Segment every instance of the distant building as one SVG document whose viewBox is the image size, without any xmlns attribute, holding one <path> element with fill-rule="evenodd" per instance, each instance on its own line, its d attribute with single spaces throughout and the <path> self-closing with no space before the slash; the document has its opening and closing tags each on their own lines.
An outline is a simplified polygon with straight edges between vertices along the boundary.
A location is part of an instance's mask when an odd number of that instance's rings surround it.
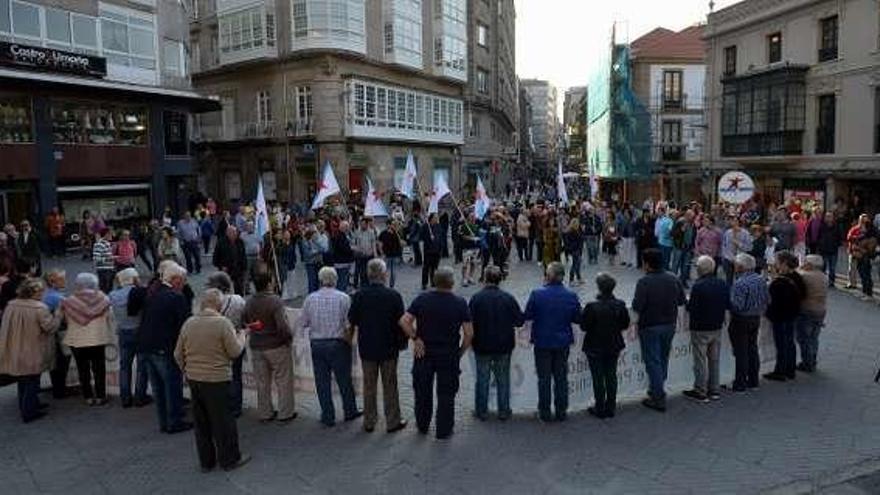
<svg viewBox="0 0 880 495">
<path fill-rule="evenodd" d="M 518 82 L 518 94 L 519 98 L 518 105 L 519 116 L 518 123 L 519 127 L 517 135 L 517 140 L 518 162 L 514 176 L 521 183 L 535 177 L 537 172 L 534 168 L 533 160 L 535 151 L 534 139 L 532 130 L 533 118 L 533 110 L 531 100 L 525 89 Z"/>
<path fill-rule="evenodd" d="M 877 68 L 879 4 L 874 0 L 810 1 L 747 0 L 710 14 L 706 28 L 707 59 L 708 133 L 706 143 L 711 179 L 705 183 L 714 191 L 717 177 L 730 170 L 743 170 L 755 179 L 759 198 L 779 203 L 797 199 L 804 203 L 814 202 L 831 206 L 836 199 L 847 201 L 859 211 L 880 210 L 880 73 Z"/>
<path fill-rule="evenodd" d="M 535 147 L 533 161 L 536 168 L 542 174 L 546 173 L 555 163 L 557 159 L 557 148 L 559 144 L 559 123 L 557 106 L 558 102 L 557 88 L 547 81 L 532 79 L 521 80 L 521 86 L 529 96 L 532 108 L 532 136 Z"/>
<path fill-rule="evenodd" d="M 586 172 L 587 124 L 586 110 L 587 106 L 587 86 L 572 87 L 565 92 L 563 108 L 563 129 L 565 134 L 566 160 L 570 168 L 583 166 Z"/>
</svg>

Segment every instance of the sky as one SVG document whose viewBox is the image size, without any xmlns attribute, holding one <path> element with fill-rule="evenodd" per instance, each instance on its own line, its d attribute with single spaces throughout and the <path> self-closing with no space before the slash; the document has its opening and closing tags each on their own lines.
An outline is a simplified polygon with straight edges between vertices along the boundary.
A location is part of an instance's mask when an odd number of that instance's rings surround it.
<svg viewBox="0 0 880 495">
<path fill-rule="evenodd" d="M 565 89 L 573 86 L 586 85 L 593 67 L 592 63 L 599 48 L 607 46 L 613 23 L 617 22 L 618 41 L 633 40 L 657 27 L 665 27 L 676 31 L 700 22 L 704 22 L 709 9 L 709 0 L 514 0 L 516 7 L 516 63 L 518 77 L 548 79 L 560 89 L 560 100 Z M 715 10 L 734 4 L 738 0 L 715 0 Z"/>
</svg>

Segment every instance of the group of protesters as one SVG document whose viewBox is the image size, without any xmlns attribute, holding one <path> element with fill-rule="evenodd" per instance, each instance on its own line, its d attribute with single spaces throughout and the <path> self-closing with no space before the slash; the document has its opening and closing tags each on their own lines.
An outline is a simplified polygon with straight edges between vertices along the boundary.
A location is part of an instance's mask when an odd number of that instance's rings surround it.
<svg viewBox="0 0 880 495">
<path fill-rule="evenodd" d="M 17 382 L 21 420 L 29 423 L 46 415 L 47 405 L 39 400 L 41 374 L 49 370 L 54 398 L 68 397 L 67 376 L 71 356 L 75 359 L 81 395 L 89 406 L 107 405 L 105 347 L 118 345 L 121 406 L 142 407 L 155 402 L 160 432 L 173 434 L 194 428 L 201 469 L 234 469 L 250 459 L 239 450 L 236 419 L 242 412 L 243 359 L 249 354 L 257 395 L 258 421 L 288 423 L 297 417 L 294 398 L 293 323 L 307 330 L 322 424 L 329 428 L 337 424 L 331 383 L 336 380 L 346 422 L 363 417 L 363 430 L 373 432 L 378 422 L 378 382 L 381 377 L 387 432 L 404 430 L 397 385 L 399 352 L 412 347 L 416 427 L 427 435 L 436 409 L 436 437 L 452 436 L 461 357 L 471 347 L 476 357 L 475 415 L 486 421 L 490 382 L 497 386 L 497 418 L 510 419 L 510 370 L 517 329 L 529 322 L 538 387 L 538 419 L 546 423 L 568 419 L 568 362 L 576 325 L 584 332 L 583 347 L 592 375 L 594 402 L 588 413 L 603 419 L 616 415 L 617 365 L 628 331 L 638 338 L 648 380 L 646 407 L 665 412 L 667 366 L 680 307 L 687 309 L 694 366 L 694 386 L 683 395 L 700 403 L 721 399 L 719 368 L 722 331 L 726 324 L 737 369 L 729 389 L 737 394 L 759 386 L 758 331 L 765 316 L 772 324 L 777 366 L 764 379 L 783 382 L 816 370 L 819 334 L 824 322 L 827 289 L 834 286 L 838 250 L 845 246 L 851 262 L 850 286 L 858 272 L 865 296 L 873 296 L 871 263 L 877 252 L 877 228 L 866 214 L 846 226 L 835 212 L 750 202 L 737 207 L 645 201 L 641 206 L 591 201 L 560 204 L 541 199 L 517 198 L 494 206 L 480 218 L 467 201 L 445 211 L 423 214 L 419 208 L 394 204 L 382 231 L 363 212 L 332 199 L 320 211 L 307 213 L 274 205 L 267 213 L 268 230 L 260 233 L 255 209 L 247 204 L 228 212 L 206 204 L 172 222 L 170 215 L 116 232 L 89 216 L 85 256 L 94 262 L 94 271 L 77 274 L 72 292 L 65 294 L 67 275 L 54 267 L 41 276 L 39 257 L 29 256 L 30 225 L 23 221 L 20 233 L 0 235 L 0 374 Z M 584 305 L 570 286 L 581 285 L 584 250 L 588 262 L 645 269 L 629 305 L 614 296 L 616 281 L 609 272 L 595 276 L 597 299 Z M 523 307 L 502 287 L 514 263 L 539 262 L 545 277 Z M 407 306 L 395 288 L 395 269 L 404 262 L 421 268 L 421 293 Z M 198 298 L 187 283 L 187 274 L 200 272 L 207 256 L 216 269 Z M 363 374 L 363 409 L 358 408 L 352 376 L 355 336 Z M 461 264 L 460 285 L 484 285 L 469 301 L 454 292 L 456 273 L 442 258 Z M 288 306 L 304 296 L 299 322 L 289 321 Z M 296 265 L 304 266 L 306 286 L 297 288 Z M 190 391 L 191 422 L 186 420 L 185 379 Z"/>
</svg>

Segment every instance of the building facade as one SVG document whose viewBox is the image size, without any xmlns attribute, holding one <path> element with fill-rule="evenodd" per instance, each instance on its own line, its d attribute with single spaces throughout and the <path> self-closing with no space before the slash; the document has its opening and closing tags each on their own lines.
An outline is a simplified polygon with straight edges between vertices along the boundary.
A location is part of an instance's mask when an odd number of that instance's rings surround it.
<svg viewBox="0 0 880 495">
<path fill-rule="evenodd" d="M 830 205 L 837 199 L 855 202 L 856 196 L 872 210 L 880 207 L 880 91 L 880 29 L 878 3 L 872 0 L 824 1 L 793 0 L 785 2 L 770 0 L 747 0 L 709 15 L 706 31 L 707 57 L 708 134 L 706 142 L 710 173 L 713 179 L 730 170 L 742 170 L 754 177 L 759 197 L 779 203 L 795 198 Z M 717 180 L 710 180 L 707 186 L 714 189 Z"/>
<path fill-rule="evenodd" d="M 530 96 L 517 80 L 518 106 L 518 129 L 516 142 L 516 146 L 518 154 L 518 162 L 514 172 L 514 177 L 520 185 L 526 183 L 530 178 L 535 177 L 536 172 L 534 169 L 533 158 L 535 149 L 532 131 L 533 111 Z"/>
<path fill-rule="evenodd" d="M 515 12 L 513 0 L 468 0 L 468 15 L 470 34 L 468 43 L 469 79 L 464 91 L 467 108 L 467 131 L 462 149 L 462 159 L 469 185 L 473 185 L 473 178 L 479 173 L 491 194 L 503 193 L 517 159 L 515 136 L 517 129 L 517 81 L 515 71 Z"/>
<path fill-rule="evenodd" d="M 702 193 L 703 140 L 706 126 L 704 122 L 705 48 L 703 40 L 703 26 L 697 25 L 676 32 L 662 28 L 658 28 L 631 42 L 632 85 L 634 93 L 647 108 L 650 115 L 652 144 L 651 148 L 652 180 L 638 184 L 632 191 L 634 198 L 647 197 L 673 199 L 684 201 L 699 199 Z"/>
<path fill-rule="evenodd" d="M 586 120 L 587 98 L 588 94 L 586 86 L 568 88 L 565 93 L 563 108 L 563 126 L 565 138 L 566 160 L 570 167 L 578 167 L 581 171 L 586 171 L 586 159 L 587 137 L 586 130 L 587 124 Z"/>
<path fill-rule="evenodd" d="M 190 112 L 219 109 L 215 101 L 203 98 L 190 90 L 188 64 L 188 28 L 182 3 L 151 0 L 106 0 L 32 1 L 0 0 L 0 155 L 4 168 L 0 199 L 0 221 L 17 222 L 25 218 L 42 227 L 41 217 L 56 205 L 64 210 L 72 233 L 84 212 L 102 215 L 110 224 L 124 224 L 154 216 L 169 206 L 174 210 L 184 207 L 191 192 L 192 158 L 189 144 Z"/>
<path fill-rule="evenodd" d="M 261 177 L 268 200 L 308 202 L 315 193 L 317 172 L 324 163 L 330 162 L 347 198 L 361 192 L 367 174 L 380 191 L 389 191 L 402 181 L 408 151 L 412 152 L 418 164 L 421 189 L 430 189 L 436 175 L 443 175 L 454 190 L 462 184 L 460 148 L 464 142 L 465 104 L 462 94 L 469 77 L 467 0 L 289 0 L 198 0 L 191 25 L 194 85 L 204 94 L 219 95 L 222 111 L 200 117 L 197 136 L 200 161 L 200 189 L 222 201 L 250 200 L 255 196 L 257 177 Z"/>
<path fill-rule="evenodd" d="M 560 126 L 558 115 L 558 95 L 557 88 L 548 81 L 532 79 L 522 79 L 521 85 L 528 95 L 532 108 L 532 122 L 531 126 L 533 143 L 535 148 L 533 159 L 534 165 L 541 175 L 546 175 L 551 167 L 555 175 L 555 165 L 557 158 L 557 150 L 560 140 L 559 130 Z"/>
</svg>

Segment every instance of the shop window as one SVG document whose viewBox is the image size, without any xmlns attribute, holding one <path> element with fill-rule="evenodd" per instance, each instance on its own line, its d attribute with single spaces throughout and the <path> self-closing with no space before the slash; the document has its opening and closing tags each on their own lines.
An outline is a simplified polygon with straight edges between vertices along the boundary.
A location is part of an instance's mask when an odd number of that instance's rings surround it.
<svg viewBox="0 0 880 495">
<path fill-rule="evenodd" d="M 51 104 L 51 117 L 53 125 L 54 143 L 59 144 L 81 144 L 143 146 L 147 145 L 147 113 L 145 107 L 107 105 L 96 103 L 58 101 Z"/>
<path fill-rule="evenodd" d="M 25 97 L 0 97 L 0 143 L 24 143 L 33 142 L 32 121 L 32 114 L 30 100 Z"/>
<path fill-rule="evenodd" d="M 189 156 L 187 127 L 188 116 L 184 113 L 170 111 L 166 111 L 163 115 L 164 126 L 165 154 L 169 156 Z"/>
</svg>

